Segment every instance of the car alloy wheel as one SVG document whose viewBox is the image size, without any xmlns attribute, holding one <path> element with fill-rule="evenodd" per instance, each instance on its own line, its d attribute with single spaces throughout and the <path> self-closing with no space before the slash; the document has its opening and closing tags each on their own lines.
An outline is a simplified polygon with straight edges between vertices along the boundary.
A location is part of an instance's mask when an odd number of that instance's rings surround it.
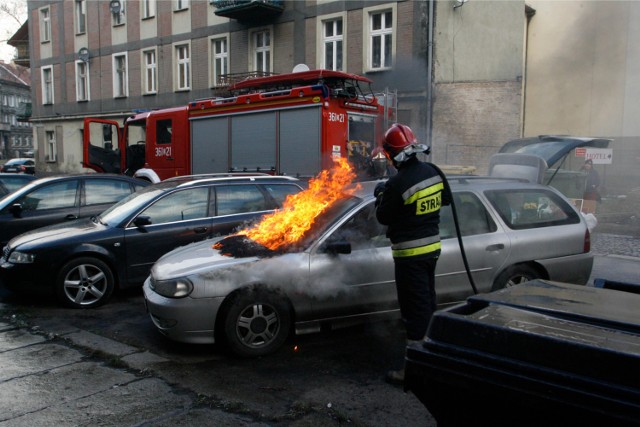
<svg viewBox="0 0 640 427">
<path fill-rule="evenodd" d="M 61 303 L 73 308 L 91 308 L 99 306 L 103 304 L 108 300 L 112 293 L 114 288 L 114 281 L 113 274 L 107 264 L 97 258 L 89 257 L 85 257 L 72 260 L 63 267 L 59 275 L 56 287 L 57 296 Z"/>
<path fill-rule="evenodd" d="M 277 350 L 285 341 L 291 331 L 291 315 L 289 305 L 285 298 L 273 292 L 269 292 L 256 289 L 252 289 L 238 293 L 232 297 L 223 317 L 225 338 L 230 350 L 237 355 L 244 357 L 254 357 L 269 354 Z"/>
</svg>

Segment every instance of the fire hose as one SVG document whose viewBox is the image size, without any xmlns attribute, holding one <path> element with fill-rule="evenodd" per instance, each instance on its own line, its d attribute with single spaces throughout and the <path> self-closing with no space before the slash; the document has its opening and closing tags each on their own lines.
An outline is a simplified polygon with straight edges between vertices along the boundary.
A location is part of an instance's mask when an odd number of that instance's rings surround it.
<svg viewBox="0 0 640 427">
<path fill-rule="evenodd" d="M 459 224 L 458 217 L 455 205 L 453 194 L 450 189 L 448 181 L 443 171 L 433 163 L 427 163 L 433 167 L 441 178 L 446 191 L 448 191 L 451 196 L 451 204 L 452 215 L 460 248 L 462 258 L 468 278 L 474 294 L 478 294 L 474 279 L 473 279 L 468 262 L 465 250 Z"/>
</svg>

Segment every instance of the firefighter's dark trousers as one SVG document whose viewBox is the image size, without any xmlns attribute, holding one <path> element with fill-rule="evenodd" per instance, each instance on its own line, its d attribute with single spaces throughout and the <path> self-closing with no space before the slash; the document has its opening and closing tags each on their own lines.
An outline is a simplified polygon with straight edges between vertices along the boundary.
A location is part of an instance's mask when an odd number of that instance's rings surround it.
<svg viewBox="0 0 640 427">
<path fill-rule="evenodd" d="M 418 256 L 411 257 L 394 258 L 396 287 L 402 319 L 406 325 L 407 340 L 422 340 L 426 333 L 429 322 L 436 309 L 435 276 L 437 257 L 430 257 Z"/>
</svg>

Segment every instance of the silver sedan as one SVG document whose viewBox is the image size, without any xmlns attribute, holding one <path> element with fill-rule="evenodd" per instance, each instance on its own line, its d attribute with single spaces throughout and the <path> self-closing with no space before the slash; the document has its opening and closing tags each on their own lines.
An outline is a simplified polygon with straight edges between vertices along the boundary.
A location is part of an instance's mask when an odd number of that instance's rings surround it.
<svg viewBox="0 0 640 427">
<path fill-rule="evenodd" d="M 152 319 L 159 331 L 173 340 L 192 343 L 210 343 L 222 341 L 236 354 L 247 357 L 264 355 L 276 351 L 293 331 L 298 334 L 318 331 L 325 326 L 334 328 L 372 320 L 399 317 L 390 244 L 385 227 L 376 222 L 372 183 L 363 183 L 356 195 L 342 199 L 317 218 L 312 229 L 294 246 L 281 251 L 272 251 L 240 235 L 214 239 L 176 249 L 162 257 L 154 266 L 144 286 L 146 305 Z M 450 179 L 464 247 L 476 289 L 480 292 L 487 292 L 538 278 L 582 284 L 587 283 L 593 261 L 589 246 L 589 231 L 580 213 L 558 192 L 550 187 L 511 180 L 470 177 Z M 448 206 L 441 211 L 442 253 L 436 269 L 436 289 L 439 305 L 460 302 L 473 293 L 462 259 L 451 210 Z"/>
</svg>

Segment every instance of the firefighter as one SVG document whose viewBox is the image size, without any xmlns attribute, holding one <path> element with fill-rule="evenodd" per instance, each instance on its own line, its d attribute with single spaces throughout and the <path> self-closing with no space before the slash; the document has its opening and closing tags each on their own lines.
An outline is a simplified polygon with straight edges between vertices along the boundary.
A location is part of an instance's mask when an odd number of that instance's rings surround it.
<svg viewBox="0 0 640 427">
<path fill-rule="evenodd" d="M 387 234 L 392 244 L 392 255 L 394 259 L 396 288 L 402 319 L 406 329 L 408 345 L 421 342 L 425 336 L 430 319 L 436 308 L 435 279 L 435 270 L 441 247 L 439 235 L 440 207 L 451 203 L 451 193 L 445 181 L 434 166 L 417 158 L 418 153 L 429 153 L 429 147 L 423 144 L 419 144 L 411 129 L 407 125 L 393 124 L 384 135 L 383 149 L 397 170 L 397 174 L 375 188 L 376 204 L 376 216 L 380 223 L 388 226 Z M 404 382 L 404 368 L 387 372 L 387 382 L 398 384 Z"/>
<path fill-rule="evenodd" d="M 377 147 L 372 150 L 370 164 L 371 162 L 370 173 L 370 178 L 379 179 L 386 178 L 395 174 L 396 172 L 395 168 L 392 166 L 391 161 L 386 155 L 382 147 Z"/>
</svg>

